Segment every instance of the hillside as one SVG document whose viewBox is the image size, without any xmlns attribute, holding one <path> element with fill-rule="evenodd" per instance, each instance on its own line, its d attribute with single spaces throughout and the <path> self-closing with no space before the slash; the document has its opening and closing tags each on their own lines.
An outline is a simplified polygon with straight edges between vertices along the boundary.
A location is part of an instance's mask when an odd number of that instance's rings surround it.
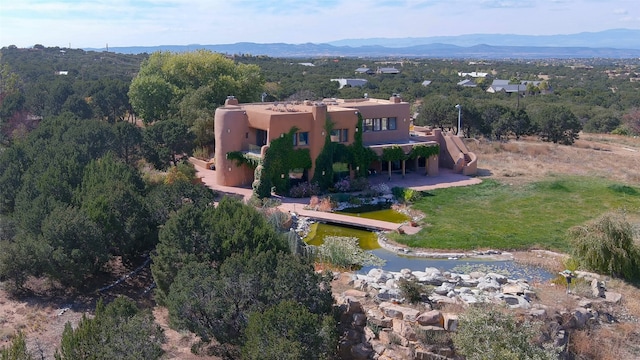
<svg viewBox="0 0 640 360">
<path fill-rule="evenodd" d="M 620 136 L 583 134 L 574 146 L 565 146 L 526 140 L 506 142 L 491 142 L 468 140 L 468 146 L 480 156 L 480 177 L 495 179 L 505 184 L 520 186 L 556 174 L 576 174 L 602 177 L 628 184 L 640 184 L 640 139 Z M 69 297 L 63 293 L 49 293 L 47 284 L 35 282 L 30 283 L 37 295 L 20 298 L 10 298 L 0 285 L 0 347 L 7 344 L 16 328 L 24 331 L 27 335 L 29 347 L 51 358 L 60 339 L 64 325 L 67 321 L 77 324 L 85 310 L 89 311 L 99 296 L 111 298 L 122 294 L 135 299 L 141 305 L 154 306 L 151 294 L 145 290 L 152 280 L 147 267 L 134 276 L 106 291 L 78 297 Z M 197 340 L 191 335 L 168 329 L 166 309 L 155 307 L 154 314 L 158 323 L 165 329 L 168 340 L 165 349 L 170 359 L 206 359 L 214 357 L 196 357 L 190 353 L 190 346 Z M 96 289 L 112 283 L 129 271 L 114 263 L 113 277 L 96 284 Z M 636 302 L 628 302 L 629 308 L 619 308 L 620 313 L 633 313 L 639 308 Z M 623 293 L 627 296 L 635 296 L 637 289 L 623 285 Z M 552 259 L 538 257 L 539 261 L 555 267 L 561 266 Z M 549 296 L 542 301 L 554 302 Z M 521 256 L 530 260 L 532 256 Z"/>
</svg>

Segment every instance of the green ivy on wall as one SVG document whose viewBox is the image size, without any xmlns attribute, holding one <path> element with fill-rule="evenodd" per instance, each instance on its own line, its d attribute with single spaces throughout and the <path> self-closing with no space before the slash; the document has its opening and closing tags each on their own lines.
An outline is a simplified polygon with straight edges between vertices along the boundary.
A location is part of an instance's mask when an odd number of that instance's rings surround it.
<svg viewBox="0 0 640 360">
<path fill-rule="evenodd" d="M 364 146 L 363 141 L 363 118 L 360 112 L 357 112 L 358 119 L 354 136 L 354 142 L 348 147 L 351 159 L 352 169 L 354 169 L 356 177 L 366 177 L 368 174 L 368 168 L 371 163 L 379 157 L 369 148 Z"/>
<path fill-rule="evenodd" d="M 435 155 L 439 155 L 440 149 L 438 144 L 428 146 L 426 145 L 418 145 L 414 146 L 408 156 L 409 159 L 413 159 L 421 157 L 428 158 Z"/>
<path fill-rule="evenodd" d="M 236 166 L 240 167 L 245 164 L 253 169 L 262 163 L 261 157 L 255 154 L 245 153 L 241 151 L 234 151 L 226 154 L 226 158 L 230 160 L 234 160 Z"/>
<path fill-rule="evenodd" d="M 335 145 L 331 140 L 330 134 L 333 129 L 333 124 L 328 115 L 325 122 L 325 138 L 324 147 L 316 159 L 315 164 L 314 176 L 312 181 L 320 186 L 321 189 L 325 190 L 333 185 L 333 169 Z"/>
<path fill-rule="evenodd" d="M 282 134 L 280 138 L 271 141 L 263 159 L 261 167 L 256 167 L 255 178 L 253 185 L 254 193 L 257 197 L 261 198 L 270 197 L 272 188 L 278 194 L 287 194 L 290 186 L 289 172 L 294 169 L 310 169 L 312 164 L 309 149 L 294 149 L 293 138 L 298 130 L 295 126 L 288 133 Z"/>
<path fill-rule="evenodd" d="M 392 145 L 394 146 L 383 148 L 382 153 L 381 160 L 391 162 L 395 161 L 399 161 L 407 159 L 407 157 L 401 147 L 396 145 Z"/>
</svg>

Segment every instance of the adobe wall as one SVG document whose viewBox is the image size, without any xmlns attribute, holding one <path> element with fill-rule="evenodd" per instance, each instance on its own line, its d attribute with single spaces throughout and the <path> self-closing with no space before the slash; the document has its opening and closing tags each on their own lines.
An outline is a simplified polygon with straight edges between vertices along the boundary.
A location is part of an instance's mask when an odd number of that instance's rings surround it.
<svg viewBox="0 0 640 360">
<path fill-rule="evenodd" d="M 250 185 L 253 179 L 253 170 L 246 166 L 237 167 L 234 160 L 226 159 L 227 152 L 240 151 L 244 148 L 248 147 L 249 142 L 248 135 L 248 121 L 246 113 L 243 109 L 238 106 L 224 106 L 215 110 L 214 128 L 215 139 L 224 139 L 224 141 L 216 141 L 215 146 L 215 155 L 216 171 L 215 178 L 217 183 L 224 186 L 237 186 Z"/>
</svg>

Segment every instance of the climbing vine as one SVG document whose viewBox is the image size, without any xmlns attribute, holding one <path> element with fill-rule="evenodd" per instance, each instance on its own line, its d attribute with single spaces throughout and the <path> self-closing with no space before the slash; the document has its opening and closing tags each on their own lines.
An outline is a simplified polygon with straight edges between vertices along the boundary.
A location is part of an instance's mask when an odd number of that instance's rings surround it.
<svg viewBox="0 0 640 360">
<path fill-rule="evenodd" d="M 348 147 L 351 159 L 352 166 L 355 171 L 355 177 L 366 177 L 368 174 L 368 168 L 371 163 L 372 162 L 377 159 L 377 155 L 370 148 L 363 146 L 363 117 L 359 111 L 357 115 L 358 119 L 354 136 L 354 142 Z"/>
<path fill-rule="evenodd" d="M 279 194 L 287 194 L 290 186 L 289 176 L 289 172 L 294 169 L 309 169 L 312 165 L 309 149 L 298 149 L 294 150 L 293 139 L 298 129 L 294 126 L 288 133 L 282 134 L 280 138 L 271 141 L 263 159 L 261 166 L 256 167 L 255 175 L 255 179 L 253 184 L 254 194 L 260 198 L 270 197 L 272 188 Z"/>
<path fill-rule="evenodd" d="M 324 147 L 316 159 L 313 180 L 313 182 L 318 184 L 321 189 L 327 189 L 333 185 L 333 168 L 335 144 L 331 140 L 330 134 L 333 129 L 333 124 L 328 115 L 324 125 L 325 133 L 325 138 Z"/>
<path fill-rule="evenodd" d="M 413 147 L 409 155 L 408 154 L 408 158 L 413 159 L 421 157 L 428 158 L 435 155 L 438 155 L 440 151 L 439 146 L 438 144 L 437 144 L 429 146 L 425 145 L 418 145 Z"/>
<path fill-rule="evenodd" d="M 381 159 L 381 160 L 386 161 L 392 162 L 393 161 L 399 161 L 404 160 L 407 158 L 404 152 L 400 146 L 394 145 L 394 146 L 383 148 Z"/>
<path fill-rule="evenodd" d="M 259 156 L 249 153 L 245 153 L 241 151 L 234 151 L 226 154 L 227 159 L 234 160 L 236 166 L 240 167 L 244 164 L 254 169 L 261 164 L 262 160 Z"/>
</svg>

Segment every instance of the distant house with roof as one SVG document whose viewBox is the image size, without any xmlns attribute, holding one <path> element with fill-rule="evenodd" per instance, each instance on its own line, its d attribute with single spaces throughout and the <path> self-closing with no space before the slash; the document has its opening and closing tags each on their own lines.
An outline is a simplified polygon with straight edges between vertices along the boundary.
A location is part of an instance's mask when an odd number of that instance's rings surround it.
<svg viewBox="0 0 640 360">
<path fill-rule="evenodd" d="M 475 72 L 458 72 L 458 76 L 463 77 L 482 78 L 484 78 L 488 76 L 488 73 L 484 72 L 477 72 L 473 71 Z"/>
<path fill-rule="evenodd" d="M 375 73 L 375 71 L 367 67 L 360 67 L 361 68 L 357 68 L 355 71 L 356 74 L 364 74 L 371 75 Z"/>
<path fill-rule="evenodd" d="M 469 79 L 465 79 L 457 83 L 458 86 L 467 87 L 477 87 L 477 85 L 473 80 Z"/>
<path fill-rule="evenodd" d="M 425 87 L 431 84 L 433 82 L 430 80 L 425 80 L 421 83 L 423 87 L 424 85 Z"/>
<path fill-rule="evenodd" d="M 379 67 L 376 72 L 378 74 L 398 74 L 400 71 L 394 67 Z"/>
<path fill-rule="evenodd" d="M 498 79 L 494 79 L 491 85 L 487 88 L 487 92 L 492 93 L 513 93 L 526 94 L 527 88 L 530 84 L 536 87 L 540 85 L 541 81 L 530 81 L 524 80 L 514 84 L 509 82 L 511 80 Z"/>
<path fill-rule="evenodd" d="M 344 78 L 341 78 L 337 79 L 330 79 L 331 81 L 335 81 L 339 83 L 340 84 L 339 89 L 341 89 L 345 87 L 361 87 L 365 85 L 368 81 L 365 79 L 349 78 L 351 79 Z"/>
</svg>

